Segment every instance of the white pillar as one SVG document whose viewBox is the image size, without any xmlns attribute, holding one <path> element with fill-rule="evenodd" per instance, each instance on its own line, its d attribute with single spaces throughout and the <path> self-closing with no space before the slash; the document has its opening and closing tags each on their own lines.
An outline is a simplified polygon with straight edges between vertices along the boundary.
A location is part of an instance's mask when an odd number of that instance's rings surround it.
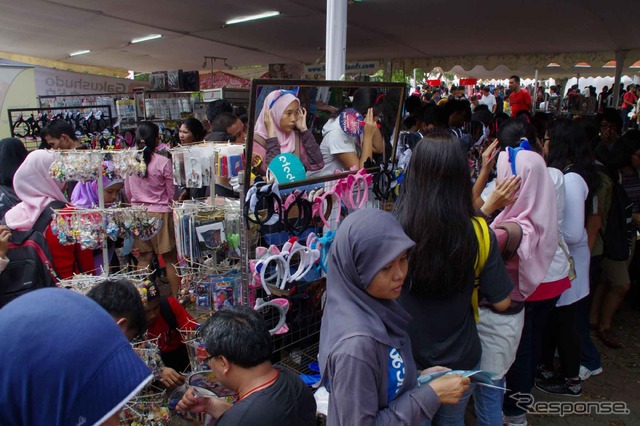
<svg viewBox="0 0 640 426">
<path fill-rule="evenodd" d="M 345 74 L 346 49 L 347 27 L 347 0 L 327 0 L 326 27 L 326 80 L 339 80 L 341 76 Z"/>
<path fill-rule="evenodd" d="M 624 50 L 619 50 L 615 52 L 616 70 L 614 83 L 613 90 L 614 99 L 614 103 L 613 107 L 617 109 L 620 99 L 620 88 L 622 73 L 626 56 L 628 51 Z"/>
<path fill-rule="evenodd" d="M 532 103 L 531 110 L 532 114 L 535 110 L 536 102 L 538 90 L 538 70 L 536 67 L 534 74 L 534 90 Z"/>
</svg>

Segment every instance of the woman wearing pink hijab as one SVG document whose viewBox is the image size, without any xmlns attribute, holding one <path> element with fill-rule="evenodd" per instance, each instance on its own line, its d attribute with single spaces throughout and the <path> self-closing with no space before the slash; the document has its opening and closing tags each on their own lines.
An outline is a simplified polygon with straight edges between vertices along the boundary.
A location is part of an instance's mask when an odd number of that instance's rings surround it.
<svg viewBox="0 0 640 426">
<path fill-rule="evenodd" d="M 68 201 L 62 191 L 66 184 L 55 180 L 49 175 L 49 170 L 54 160 L 53 152 L 46 150 L 36 150 L 28 155 L 16 172 L 14 178 L 14 187 L 16 194 L 22 201 L 6 213 L 5 220 L 8 227 L 13 230 L 24 231 L 32 229 L 39 217 L 52 203 L 57 202 L 56 208 L 72 209 L 72 207 L 64 207 Z M 86 272 L 94 269 L 92 250 L 81 250 L 78 244 L 68 245 L 61 245 L 57 236 L 53 234 L 49 223 L 44 234 L 52 256 L 53 266 L 59 277 L 63 279 L 71 277 L 74 272 Z"/>
<path fill-rule="evenodd" d="M 501 225 L 507 222 L 516 223 L 522 230 L 522 239 L 517 251 L 517 270 L 514 277 L 514 290 L 511 295 L 512 307 L 503 313 L 497 313 L 481 308 L 478 327 L 483 349 L 480 368 L 495 372 L 500 380 L 497 384 L 509 389 L 503 403 L 503 393 L 496 389 L 477 387 L 474 395 L 479 426 L 501 423 L 503 411 L 507 423 L 511 425 L 523 424 L 526 420 L 526 413 L 510 401 L 509 394 L 520 392 L 529 393 L 533 385 L 534 364 L 532 360 L 535 350 L 533 331 L 534 324 L 541 320 L 537 318 L 538 305 L 545 302 L 530 302 L 529 298 L 538 293 L 556 254 L 559 241 L 558 214 L 556 207 L 556 190 L 542 155 L 530 150 L 529 144 L 522 144 L 518 137 L 513 144 L 501 140 L 501 144 L 508 146 L 499 156 L 497 164 L 497 181 L 504 181 L 513 176 L 521 177 L 521 185 L 515 202 L 504 209 L 496 218 L 491 225 L 500 241 Z M 557 294 L 547 309 L 539 309 L 548 316 L 557 298 Z"/>
<path fill-rule="evenodd" d="M 253 156 L 253 164 L 259 174 L 264 176 L 271 160 L 282 153 L 293 153 L 299 158 L 307 171 L 314 171 L 322 169 L 324 165 L 323 157 L 318 144 L 306 124 L 307 110 L 301 107 L 297 94 L 297 90 L 285 90 L 279 89 L 272 92 L 266 97 L 261 111 L 256 121 L 254 131 Z"/>
</svg>

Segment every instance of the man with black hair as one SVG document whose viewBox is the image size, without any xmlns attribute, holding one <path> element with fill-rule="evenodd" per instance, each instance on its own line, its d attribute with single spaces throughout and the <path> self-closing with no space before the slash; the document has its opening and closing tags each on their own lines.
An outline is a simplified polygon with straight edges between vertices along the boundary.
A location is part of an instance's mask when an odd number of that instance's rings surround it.
<svg viewBox="0 0 640 426">
<path fill-rule="evenodd" d="M 250 308 L 242 307 L 220 310 L 210 318 L 200 330 L 208 353 L 207 363 L 222 385 L 236 392 L 240 399 L 233 405 L 219 399 L 199 396 L 191 387 L 177 405 L 177 410 L 198 413 L 205 412 L 217 420 L 216 426 L 295 426 L 316 425 L 316 404 L 312 393 L 297 375 L 286 368 L 272 366 L 270 359 L 272 354 L 272 340 L 267 327 L 260 314 Z"/>
<path fill-rule="evenodd" d="M 227 101 L 223 99 L 219 99 L 209 102 L 207 105 L 206 113 L 208 121 L 212 124 L 216 117 L 216 116 L 222 112 L 233 113 L 233 108 L 231 104 Z"/>
<path fill-rule="evenodd" d="M 44 148 L 48 148 L 58 150 L 62 150 L 83 149 L 84 147 L 78 139 L 72 126 L 66 120 L 58 119 L 50 122 L 41 132 L 41 136 L 48 146 Z"/>
<path fill-rule="evenodd" d="M 114 319 L 129 341 L 145 332 L 147 328 L 145 309 L 138 291 L 132 283 L 124 279 L 115 280 L 107 279 L 93 287 L 86 295 L 92 299 L 105 309 Z"/>
<path fill-rule="evenodd" d="M 511 108 L 511 117 L 516 117 L 519 111 L 531 111 L 532 105 L 532 100 L 531 96 L 527 90 L 521 90 L 520 83 L 520 76 L 514 75 L 509 78 L 509 89 L 512 91 L 508 98 Z"/>
<path fill-rule="evenodd" d="M 211 141 L 227 141 L 245 143 L 246 136 L 245 127 L 241 120 L 237 116 L 232 113 L 226 112 L 220 112 L 211 123 L 211 131 L 204 140 Z"/>
</svg>

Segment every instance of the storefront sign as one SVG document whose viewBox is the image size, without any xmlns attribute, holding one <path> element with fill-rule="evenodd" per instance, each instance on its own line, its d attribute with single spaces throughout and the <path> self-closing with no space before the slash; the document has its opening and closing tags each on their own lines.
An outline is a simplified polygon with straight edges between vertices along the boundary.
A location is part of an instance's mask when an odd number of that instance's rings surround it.
<svg viewBox="0 0 640 426">
<path fill-rule="evenodd" d="M 118 78 L 71 72 L 39 67 L 35 67 L 35 75 L 36 93 L 38 96 L 59 95 L 72 95 L 110 93 L 131 93 L 134 88 L 149 88 L 149 83 L 144 81 L 140 81 Z"/>
<path fill-rule="evenodd" d="M 361 61 L 359 62 L 352 62 L 346 63 L 345 68 L 347 74 L 357 74 L 362 73 L 369 74 L 373 74 L 380 69 L 380 61 Z M 326 70 L 326 64 L 322 63 L 317 65 L 306 65 L 304 68 L 305 78 L 316 78 L 316 74 L 320 78 L 324 78 Z"/>
</svg>

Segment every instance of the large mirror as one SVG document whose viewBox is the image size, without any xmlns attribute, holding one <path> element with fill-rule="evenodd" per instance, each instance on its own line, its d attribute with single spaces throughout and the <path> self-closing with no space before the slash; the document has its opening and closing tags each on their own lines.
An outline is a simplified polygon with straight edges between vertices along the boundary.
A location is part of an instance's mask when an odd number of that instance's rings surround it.
<svg viewBox="0 0 640 426">
<path fill-rule="evenodd" d="M 379 83 L 332 81 L 259 79 L 252 82 L 247 136 L 245 187 L 251 185 L 251 175 L 260 176 L 269 181 L 276 180 L 282 188 L 317 183 L 336 178 L 336 174 L 353 172 L 365 167 L 371 167 L 393 159 L 404 99 L 405 87 L 403 83 Z"/>
</svg>

